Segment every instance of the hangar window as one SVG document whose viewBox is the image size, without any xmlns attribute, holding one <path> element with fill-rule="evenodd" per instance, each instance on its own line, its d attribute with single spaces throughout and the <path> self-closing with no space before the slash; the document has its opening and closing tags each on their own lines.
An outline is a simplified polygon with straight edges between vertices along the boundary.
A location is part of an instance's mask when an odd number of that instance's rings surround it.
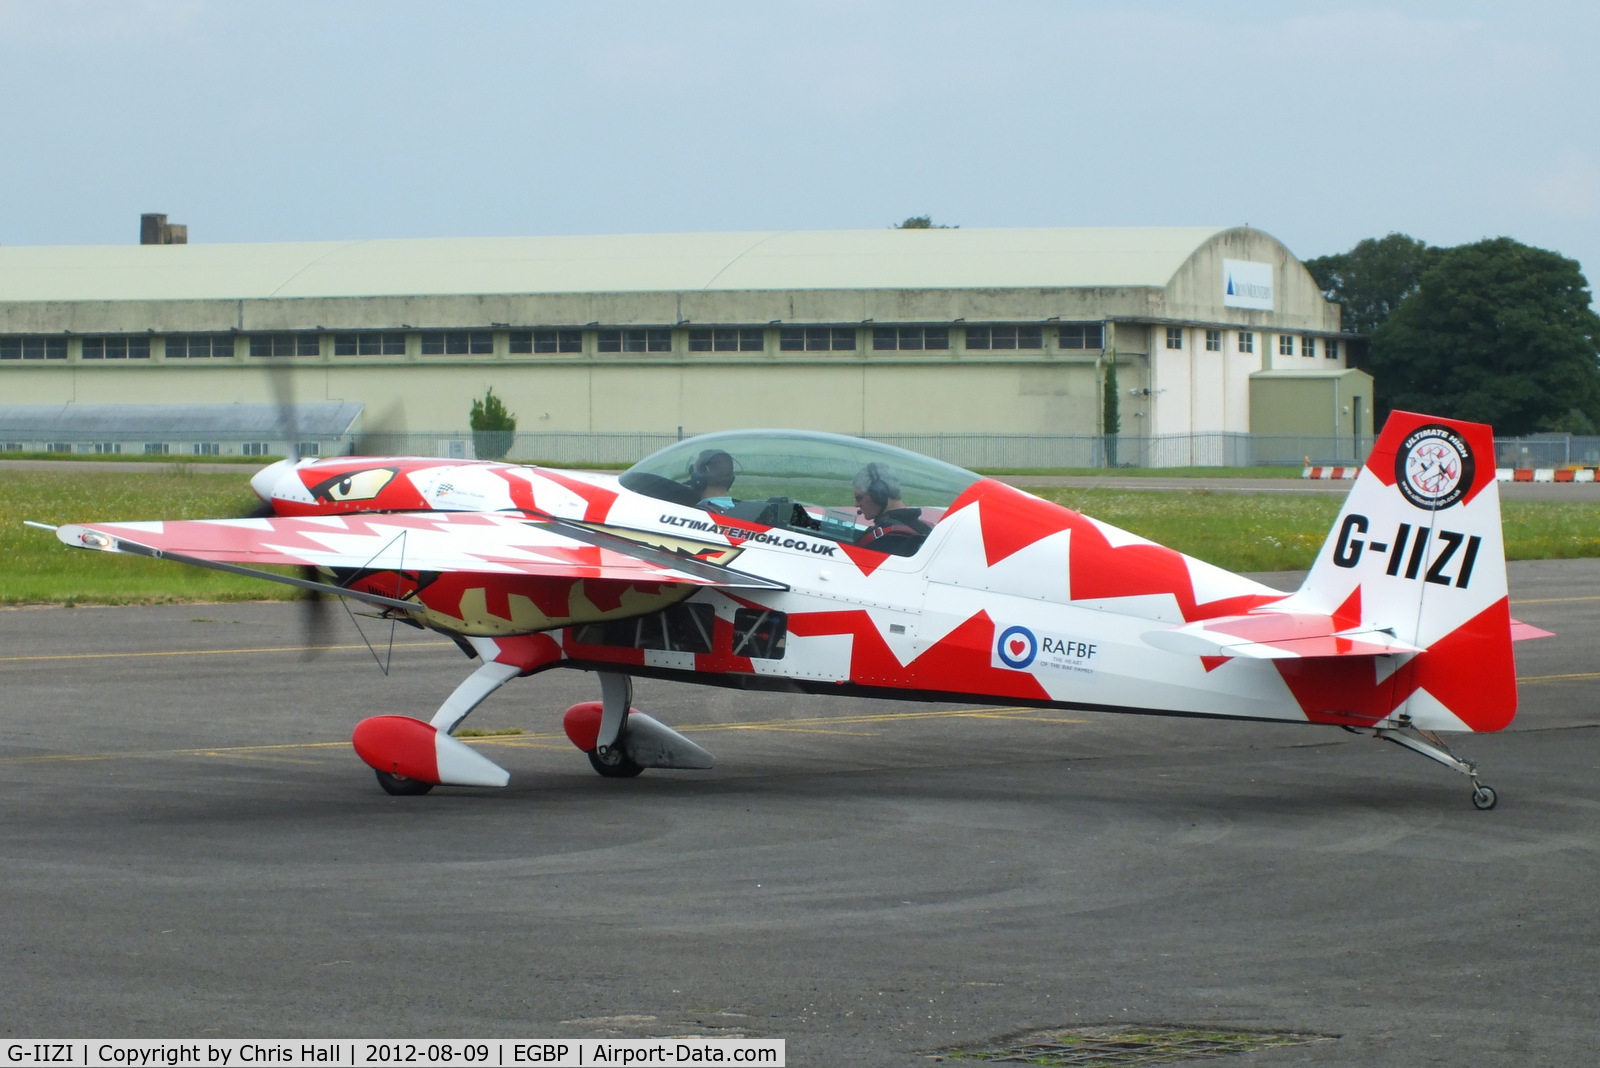
<svg viewBox="0 0 1600 1068">
<path fill-rule="evenodd" d="M 1302 339 L 1302 356 L 1311 357 L 1315 357 L 1316 354 L 1317 342 L 1316 338 L 1309 336 L 1304 336 Z"/>
<path fill-rule="evenodd" d="M 120 455 L 122 452 L 122 444 L 119 442 L 102 442 L 94 444 L 93 448 L 94 454 L 107 455 Z"/>
<path fill-rule="evenodd" d="M 10 336 L 0 337 L 0 360 L 37 359 L 65 359 L 67 354 L 66 337 L 22 336 Z"/>
<path fill-rule="evenodd" d="M 691 352 L 735 352 L 759 352 L 765 350 L 765 330 L 761 328 L 736 328 L 718 327 L 714 328 L 694 328 L 689 331 L 689 347 Z"/>
<path fill-rule="evenodd" d="M 339 356 L 368 355 L 405 355 L 405 335 L 401 333 L 367 331 L 358 333 L 336 334 L 334 341 L 334 355 Z"/>
<path fill-rule="evenodd" d="M 318 335 L 311 333 L 302 333 L 296 334 L 285 333 L 281 334 L 250 334 L 249 351 L 250 357 L 275 357 L 316 356 L 320 354 L 320 344 Z"/>
<path fill-rule="evenodd" d="M 192 447 L 192 454 L 197 455 L 220 455 L 220 443 L 210 442 L 212 443 L 195 443 Z"/>
<path fill-rule="evenodd" d="M 1339 356 L 1339 341 L 1336 339 L 1326 339 L 1324 352 L 1327 359 L 1337 359 Z"/>
<path fill-rule="evenodd" d="M 82 343 L 82 359 L 149 359 L 149 339 L 146 335 L 134 337 L 85 337 Z"/>
<path fill-rule="evenodd" d="M 149 455 L 166 455 L 170 453 L 170 445 L 167 443 L 146 443 L 143 448 L 144 454 Z"/>
<path fill-rule="evenodd" d="M 257 457 L 263 457 L 269 455 L 268 448 L 268 443 L 262 442 L 244 442 L 241 447 L 242 455 Z"/>
<path fill-rule="evenodd" d="M 486 331 L 451 331 L 449 332 L 426 332 L 421 334 L 421 351 L 423 355 L 493 354 L 493 333 Z"/>
<path fill-rule="evenodd" d="M 232 358 L 235 353 L 234 341 L 232 335 L 174 335 L 166 337 L 165 346 L 166 358 Z"/>
<path fill-rule="evenodd" d="M 611 352 L 671 352 L 671 330 L 666 328 L 636 328 L 617 330 L 601 330 L 597 332 L 597 350 L 602 353 Z"/>
<path fill-rule="evenodd" d="M 785 327 L 780 329 L 780 351 L 854 351 L 856 347 L 856 330 L 849 327 Z"/>
<path fill-rule="evenodd" d="M 949 329 L 945 327 L 902 326 L 898 327 L 875 327 L 873 334 L 873 349 L 881 351 L 947 350 L 949 346 Z"/>
<path fill-rule="evenodd" d="M 1254 349 L 1254 336 L 1253 332 L 1240 332 L 1238 336 L 1238 351 L 1241 353 L 1253 353 Z"/>
<path fill-rule="evenodd" d="M 968 326 L 965 331 L 965 342 L 967 350 L 995 350 L 1040 349 L 1043 345 L 1043 328 L 1038 326 L 999 325 L 995 326 Z"/>
<path fill-rule="evenodd" d="M 1058 330 L 1059 347 L 1063 349 L 1104 349 L 1103 325 L 1098 323 L 1061 325 Z"/>
<path fill-rule="evenodd" d="M 584 350 L 582 330 L 539 330 L 535 331 L 514 331 L 510 333 L 508 351 L 513 354 L 552 353 L 580 353 Z"/>
<path fill-rule="evenodd" d="M 1205 333 L 1205 345 L 1206 351 L 1220 352 L 1222 349 L 1222 332 L 1219 330 L 1212 330 L 1208 329 Z"/>
<path fill-rule="evenodd" d="M 1278 351 L 1279 355 L 1293 356 L 1294 352 L 1294 341 L 1292 335 L 1281 334 L 1278 338 Z"/>
</svg>

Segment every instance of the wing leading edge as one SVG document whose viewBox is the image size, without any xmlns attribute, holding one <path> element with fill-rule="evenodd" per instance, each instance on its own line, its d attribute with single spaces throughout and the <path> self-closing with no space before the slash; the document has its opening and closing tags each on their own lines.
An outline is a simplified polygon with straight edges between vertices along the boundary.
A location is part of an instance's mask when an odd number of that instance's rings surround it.
<svg viewBox="0 0 1600 1068">
<path fill-rule="evenodd" d="M 353 596 L 350 590 L 253 569 L 281 565 L 362 571 L 397 571 L 455 573 L 753 589 L 786 589 L 784 585 L 690 555 L 647 545 L 507 513 L 447 513 L 433 512 L 338 516 L 65 525 L 55 530 L 59 540 L 72 547 L 162 558 Z M 727 546 L 714 547 L 728 560 Z"/>
</svg>

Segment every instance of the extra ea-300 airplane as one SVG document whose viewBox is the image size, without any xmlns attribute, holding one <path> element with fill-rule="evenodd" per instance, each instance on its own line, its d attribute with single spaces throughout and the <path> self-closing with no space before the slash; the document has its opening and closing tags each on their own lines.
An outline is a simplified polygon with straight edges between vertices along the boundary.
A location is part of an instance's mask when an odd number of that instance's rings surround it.
<svg viewBox="0 0 1600 1068">
<path fill-rule="evenodd" d="M 1318 724 L 1362 732 L 1400 744 L 1471 777 L 1475 806 L 1493 808 L 1497 795 L 1438 733 L 1501 731 L 1518 705 L 1511 641 L 1545 634 L 1510 618 L 1491 428 L 1398 411 L 1390 416 L 1301 588 L 1288 595 L 996 481 L 917 454 L 854 437 L 763 429 L 710 434 L 668 446 L 618 476 L 485 461 L 359 457 L 277 461 L 251 480 L 271 514 L 247 519 L 76 524 L 53 529 L 68 546 L 155 557 L 243 573 L 368 603 L 386 617 L 444 633 L 482 663 L 427 721 L 386 714 L 361 721 L 352 743 L 390 794 L 422 794 L 436 785 L 505 786 L 509 773 L 451 735 L 479 703 L 509 680 L 564 666 L 596 672 L 602 699 L 569 708 L 564 730 L 602 776 L 626 777 L 648 768 L 711 768 L 709 752 L 631 705 L 635 676 L 769 690 Z M 259 571 L 259 565 L 299 565 L 305 577 Z"/>
</svg>

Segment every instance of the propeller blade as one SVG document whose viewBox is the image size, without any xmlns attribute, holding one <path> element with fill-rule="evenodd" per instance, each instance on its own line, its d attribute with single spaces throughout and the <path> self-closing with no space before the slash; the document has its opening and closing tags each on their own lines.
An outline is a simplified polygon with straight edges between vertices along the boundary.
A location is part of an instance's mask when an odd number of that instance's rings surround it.
<svg viewBox="0 0 1600 1068">
<path fill-rule="evenodd" d="M 295 405 L 291 360 L 286 358 L 267 358 L 259 364 L 265 371 L 276 408 L 276 435 L 285 442 L 287 459 L 292 463 L 300 461 L 300 434 L 297 409 Z M 278 514 L 269 500 L 263 500 L 238 518 L 270 518 Z M 254 486 L 258 495 L 264 495 L 269 491 L 261 486 Z"/>
<path fill-rule="evenodd" d="M 269 381 L 278 411 L 278 431 L 286 442 L 288 458 L 293 461 L 300 460 L 300 442 L 297 411 L 294 402 L 293 379 L 290 358 L 279 359 L 275 358 L 265 361 Z"/>
<path fill-rule="evenodd" d="M 302 589 L 300 596 L 300 621 L 302 632 L 302 644 L 305 649 L 302 659 L 308 661 L 316 659 L 331 641 L 333 629 L 333 622 L 330 612 L 332 606 L 327 595 L 316 589 Z M 301 577 L 310 581 L 323 581 L 322 577 L 315 567 L 300 568 Z"/>
</svg>

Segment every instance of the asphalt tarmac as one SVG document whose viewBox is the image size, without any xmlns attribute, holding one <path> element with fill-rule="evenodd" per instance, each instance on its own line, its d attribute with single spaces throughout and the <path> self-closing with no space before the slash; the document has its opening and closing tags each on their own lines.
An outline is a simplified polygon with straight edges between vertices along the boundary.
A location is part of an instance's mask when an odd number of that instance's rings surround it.
<svg viewBox="0 0 1600 1068">
<path fill-rule="evenodd" d="M 384 795 L 347 745 L 352 725 L 375 712 L 427 717 L 472 665 L 452 646 L 402 628 L 385 677 L 346 619 L 331 650 L 305 661 L 292 604 L 0 611 L 0 1034 L 11 1037 L 635 1037 L 708 1033 L 786 1038 L 791 1065 L 927 1065 L 929 1052 L 1058 1025 L 1141 1023 L 1291 1031 L 1331 1037 L 1219 1064 L 1565 1065 L 1595 1063 L 1600 997 L 1600 645 L 1600 560 L 1511 565 L 1515 616 L 1559 635 L 1517 646 L 1523 708 L 1510 732 L 1459 741 L 1502 798 L 1494 812 L 1474 810 L 1465 778 L 1395 747 L 1329 729 L 764 695 L 641 682 L 635 703 L 717 753 L 716 770 L 603 781 L 560 734 L 559 712 L 598 693 L 592 677 L 564 670 L 509 684 L 466 725 L 526 732 L 478 743 L 513 775 L 505 791 L 440 788 L 420 799 Z"/>
</svg>

